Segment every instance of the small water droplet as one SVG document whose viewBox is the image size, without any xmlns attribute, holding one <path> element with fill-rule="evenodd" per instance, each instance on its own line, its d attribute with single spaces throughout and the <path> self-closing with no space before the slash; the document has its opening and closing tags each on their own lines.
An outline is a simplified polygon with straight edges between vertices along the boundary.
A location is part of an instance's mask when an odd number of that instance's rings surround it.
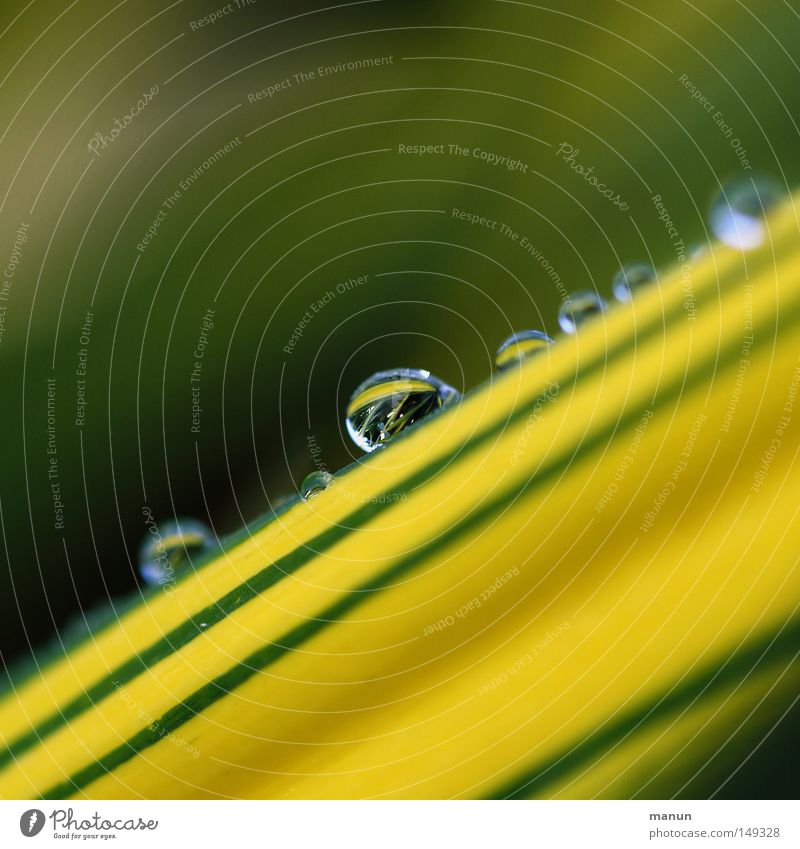
<svg viewBox="0 0 800 849">
<path fill-rule="evenodd" d="M 307 500 L 317 495 L 334 484 L 335 480 L 334 476 L 330 473 L 325 471 L 315 471 L 306 476 L 301 485 L 300 492 L 302 499 Z"/>
<path fill-rule="evenodd" d="M 524 360 L 545 350 L 554 340 L 542 331 L 532 330 L 525 330 L 511 335 L 502 343 L 497 352 L 495 362 L 497 369 L 502 370 L 519 364 Z"/>
<path fill-rule="evenodd" d="M 710 226 L 716 236 L 729 246 L 743 250 L 755 249 L 763 242 L 767 232 L 765 216 L 780 200 L 785 193 L 780 183 L 769 175 L 753 173 L 738 176 L 726 182 L 712 204 L 709 215 Z"/>
<path fill-rule="evenodd" d="M 563 331 L 571 334 L 576 332 L 577 327 L 592 317 L 602 313 L 606 305 L 604 300 L 594 291 L 582 291 L 570 296 L 561 306 L 558 313 L 558 322 Z"/>
<path fill-rule="evenodd" d="M 187 564 L 195 557 L 214 545 L 214 538 L 208 527 L 197 519 L 182 518 L 164 522 L 150 528 L 139 550 L 139 570 L 146 583 L 153 585 L 164 584 L 174 580 L 176 569 Z"/>
<path fill-rule="evenodd" d="M 656 281 L 656 272 L 651 265 L 641 262 L 636 262 L 623 265 L 615 275 L 612 282 L 612 289 L 615 299 L 620 302 L 630 301 L 636 291 L 645 286 Z"/>
<path fill-rule="evenodd" d="M 358 387 L 353 394 L 347 409 L 346 426 L 349 434 L 355 443 L 366 452 L 371 452 L 390 440 L 402 431 L 439 409 L 459 399 L 460 393 L 425 370 L 413 369 L 394 369 L 376 373 Z"/>
</svg>

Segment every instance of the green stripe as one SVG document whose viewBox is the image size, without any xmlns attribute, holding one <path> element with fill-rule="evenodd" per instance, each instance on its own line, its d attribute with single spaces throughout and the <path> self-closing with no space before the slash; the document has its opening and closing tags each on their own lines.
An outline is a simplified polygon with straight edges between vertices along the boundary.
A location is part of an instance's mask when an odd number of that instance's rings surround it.
<svg viewBox="0 0 800 849">
<path fill-rule="evenodd" d="M 776 663 L 790 657 L 793 663 L 800 654 L 800 620 L 796 620 L 787 627 L 748 646 L 741 647 L 716 663 L 710 664 L 679 686 L 675 684 L 653 701 L 631 710 L 615 721 L 608 720 L 587 737 L 516 776 L 487 797 L 494 799 L 519 799 L 540 797 L 570 774 L 590 767 L 614 747 L 636 733 L 645 732 L 672 713 L 690 708 L 694 703 L 735 687 L 741 683 L 759 667 Z"/>
<path fill-rule="evenodd" d="M 240 607 L 300 568 L 385 510 L 390 508 L 399 496 L 426 483 L 457 457 L 474 451 L 501 432 L 510 424 L 528 415 L 531 410 L 548 403 L 548 389 L 526 404 L 522 404 L 506 418 L 499 421 L 464 445 L 432 462 L 371 502 L 357 509 L 335 526 L 323 532 L 291 553 L 267 566 L 247 581 L 188 619 L 138 654 L 127 661 L 31 729 L 11 742 L 5 750 L 0 750 L 0 769 L 4 768 L 9 762 L 113 692 L 118 685 L 123 685 L 207 631 Z M 554 378 L 568 387 L 619 358 L 636 346 L 666 328 L 666 320 L 683 317 L 683 305 L 678 303 L 667 316 L 658 315 L 644 329 L 638 328 L 635 337 L 626 337 L 617 347 L 603 350 L 596 358 L 566 377 Z M 716 299 L 725 291 L 735 288 L 739 281 L 737 277 L 731 277 L 732 283 L 723 290 L 710 287 L 702 299 L 698 298 L 697 305 Z M 394 442 L 408 437 L 414 432 L 410 430 L 395 437 Z M 451 408 L 446 408 L 433 415 L 447 415 Z"/>
<path fill-rule="evenodd" d="M 430 557 L 514 502 L 523 494 L 562 474 L 569 465 L 588 455 L 616 433 L 639 422 L 642 409 L 636 408 L 583 440 L 575 449 L 569 449 L 548 464 L 544 464 L 521 486 L 512 487 L 474 511 L 435 539 L 423 550 L 419 550 L 400 560 L 309 620 L 285 633 L 279 640 L 259 649 L 168 711 L 151 727 L 137 733 L 125 743 L 44 793 L 41 798 L 48 799 L 65 798 L 122 764 L 168 735 L 251 677 L 318 633 L 364 602 L 366 594 L 383 589 Z M 682 375 L 664 392 L 657 394 L 651 405 L 654 412 L 670 400 L 681 396 L 711 373 L 718 373 L 721 367 L 733 364 L 740 358 L 740 343 L 735 339 L 722 359 L 718 352 L 701 366 L 689 377 Z M 787 328 L 796 324 L 800 315 L 800 305 L 794 304 L 790 312 L 783 312 Z M 327 533 L 338 533 L 336 527 Z"/>
</svg>

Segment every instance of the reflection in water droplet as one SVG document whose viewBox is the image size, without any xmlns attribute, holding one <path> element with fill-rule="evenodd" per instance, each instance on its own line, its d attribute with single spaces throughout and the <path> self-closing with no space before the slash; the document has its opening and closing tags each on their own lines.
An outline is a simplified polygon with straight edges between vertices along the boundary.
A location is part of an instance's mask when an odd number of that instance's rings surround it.
<svg viewBox="0 0 800 849">
<path fill-rule="evenodd" d="M 558 313 L 558 321 L 561 328 L 567 333 L 575 333 L 578 326 L 593 316 L 600 314 L 605 308 L 605 302 L 597 293 L 590 291 L 583 291 L 570 296 L 561 306 Z"/>
<path fill-rule="evenodd" d="M 208 527 L 200 521 L 188 517 L 164 522 L 156 526 L 151 526 L 139 550 L 139 570 L 146 583 L 153 585 L 163 584 L 173 581 L 176 568 L 187 564 L 192 558 L 214 546 L 214 538 Z"/>
<path fill-rule="evenodd" d="M 532 330 L 526 330 L 511 335 L 502 343 L 497 352 L 495 361 L 497 369 L 502 370 L 517 365 L 527 358 L 537 354 L 546 349 L 554 340 L 542 331 Z"/>
<path fill-rule="evenodd" d="M 307 500 L 320 493 L 334 484 L 335 480 L 334 476 L 330 473 L 325 471 L 316 471 L 309 474 L 304 480 L 301 485 L 300 494 L 303 499 Z"/>
<path fill-rule="evenodd" d="M 722 241 L 732 247 L 746 250 L 758 247 L 763 241 L 767 232 L 765 216 L 779 201 L 784 193 L 780 183 L 769 175 L 751 173 L 737 176 L 725 183 L 712 204 L 709 215 L 710 226 L 716 236 Z"/>
<path fill-rule="evenodd" d="M 615 275 L 612 282 L 612 289 L 615 299 L 620 302 L 630 301 L 636 291 L 656 280 L 656 274 L 654 268 L 646 263 L 638 262 L 624 265 Z"/>
<path fill-rule="evenodd" d="M 459 392 L 424 370 L 412 369 L 395 369 L 376 373 L 357 388 L 353 394 L 347 409 L 346 426 L 349 434 L 355 443 L 366 452 L 373 451 L 411 425 L 461 397 Z"/>
</svg>

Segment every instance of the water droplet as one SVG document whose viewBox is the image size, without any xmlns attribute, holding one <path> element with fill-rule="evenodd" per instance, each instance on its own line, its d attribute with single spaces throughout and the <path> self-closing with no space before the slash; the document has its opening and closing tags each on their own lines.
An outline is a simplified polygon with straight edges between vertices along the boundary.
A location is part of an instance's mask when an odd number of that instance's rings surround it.
<svg viewBox="0 0 800 849">
<path fill-rule="evenodd" d="M 593 316 L 602 313 L 606 305 L 604 300 L 596 293 L 592 291 L 583 291 L 570 296 L 561 306 L 558 313 L 558 322 L 563 331 L 570 334 L 576 332 L 577 327 Z"/>
<path fill-rule="evenodd" d="M 147 584 L 156 585 L 168 583 L 174 580 L 176 568 L 186 565 L 195 557 L 214 545 L 214 538 L 208 527 L 197 519 L 182 518 L 164 522 L 156 526 L 151 526 L 139 550 L 139 571 Z"/>
<path fill-rule="evenodd" d="M 687 258 L 692 262 L 696 262 L 703 258 L 710 250 L 710 246 L 708 242 L 697 242 L 690 244 L 686 251 Z"/>
<path fill-rule="evenodd" d="M 779 201 L 784 194 L 781 184 L 769 175 L 753 173 L 738 176 L 726 182 L 712 204 L 709 215 L 711 229 L 720 240 L 732 247 L 747 250 L 758 247 L 763 241 L 767 232 L 765 216 Z"/>
<path fill-rule="evenodd" d="M 511 335 L 502 343 L 497 352 L 495 362 L 497 369 L 502 370 L 517 365 L 524 360 L 545 350 L 554 340 L 542 331 L 532 330 L 526 330 Z"/>
<path fill-rule="evenodd" d="M 410 426 L 461 397 L 459 392 L 424 370 L 412 369 L 394 369 L 377 373 L 361 384 L 352 395 L 347 409 L 346 426 L 349 434 L 355 443 L 366 452 L 373 451 Z"/>
<path fill-rule="evenodd" d="M 315 471 L 306 476 L 301 485 L 300 492 L 302 499 L 307 500 L 320 493 L 334 484 L 335 480 L 334 476 L 330 473 L 325 471 Z"/>
<path fill-rule="evenodd" d="M 656 281 L 656 273 L 653 267 L 645 263 L 637 262 L 624 265 L 615 275 L 612 282 L 612 289 L 615 299 L 620 302 L 630 301 L 636 291 L 645 286 Z"/>
</svg>

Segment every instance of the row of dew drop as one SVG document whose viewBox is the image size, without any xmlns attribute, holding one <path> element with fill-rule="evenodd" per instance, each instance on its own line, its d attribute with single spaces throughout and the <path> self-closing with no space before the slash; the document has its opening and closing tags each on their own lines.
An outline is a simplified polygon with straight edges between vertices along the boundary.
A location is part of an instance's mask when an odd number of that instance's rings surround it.
<svg viewBox="0 0 800 849">
<path fill-rule="evenodd" d="M 459 400 L 462 394 L 424 369 L 398 368 L 375 373 L 355 389 L 346 410 L 346 429 L 353 442 L 366 453 L 375 451 L 415 424 Z M 781 185 L 770 176 L 751 174 L 736 177 L 724 186 L 712 204 L 709 214 L 709 224 L 714 235 L 723 243 L 741 250 L 759 248 L 768 234 L 765 216 L 785 194 Z M 157 534 L 149 534 L 139 550 L 139 571 L 146 584 L 157 585 L 173 581 L 176 570 L 184 570 L 197 558 L 217 548 L 215 537 L 207 526 L 196 519 L 182 517 L 159 524 Z M 556 341 L 543 331 L 530 329 L 513 333 L 499 347 L 494 361 L 499 371 L 507 370 L 545 350 Z M 558 315 L 559 326 L 566 334 L 574 334 L 581 325 L 607 309 L 608 303 L 596 292 L 587 290 L 573 294 L 561 305 Z M 657 273 L 650 264 L 635 262 L 623 266 L 614 276 L 611 287 L 614 300 L 627 303 L 639 289 L 657 283 Z M 328 471 L 314 471 L 306 477 L 300 487 L 301 498 L 308 500 L 331 486 L 336 480 Z M 688 253 L 693 259 L 705 249 L 700 245 Z"/>
</svg>

